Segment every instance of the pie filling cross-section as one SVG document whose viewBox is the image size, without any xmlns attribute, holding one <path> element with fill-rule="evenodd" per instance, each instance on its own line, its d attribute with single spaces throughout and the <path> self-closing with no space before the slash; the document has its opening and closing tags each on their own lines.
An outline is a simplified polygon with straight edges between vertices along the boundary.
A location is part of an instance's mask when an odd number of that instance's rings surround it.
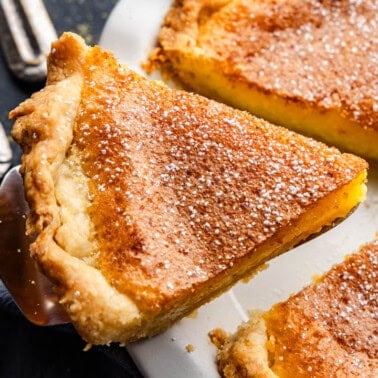
<svg viewBox="0 0 378 378">
<path fill-rule="evenodd" d="M 240 278 L 251 273 L 265 262 L 346 216 L 364 198 L 367 163 L 363 160 L 256 118 L 245 112 L 239 111 L 197 95 L 168 88 L 160 83 L 147 80 L 119 64 L 111 53 L 96 47 L 89 47 L 76 35 L 66 32 L 53 45 L 48 60 L 48 77 L 46 86 L 10 113 L 15 122 L 13 136 L 23 149 L 22 166 L 26 196 L 31 209 L 27 229 L 38 234 L 30 252 L 55 284 L 65 309 L 81 336 L 90 343 L 127 342 L 155 334 L 230 287 Z"/>
<path fill-rule="evenodd" d="M 267 0 L 250 1 L 240 0 L 175 0 L 160 30 L 158 48 L 151 53 L 150 62 L 178 78 L 185 88 L 251 112 L 272 122 L 320 139 L 328 143 L 378 161 L 378 63 L 377 59 L 378 43 L 377 33 L 378 13 L 378 2 L 374 0 L 359 1 L 279 0 L 275 1 Z"/>
</svg>

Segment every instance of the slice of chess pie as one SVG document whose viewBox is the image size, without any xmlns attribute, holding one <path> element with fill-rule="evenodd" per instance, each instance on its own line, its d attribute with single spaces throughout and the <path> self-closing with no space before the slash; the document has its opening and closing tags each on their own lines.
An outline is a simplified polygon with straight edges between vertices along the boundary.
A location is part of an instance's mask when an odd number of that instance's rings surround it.
<svg viewBox="0 0 378 378">
<path fill-rule="evenodd" d="M 48 78 L 46 87 L 18 106 L 10 115 L 16 121 L 12 135 L 23 149 L 22 166 L 26 194 L 31 211 L 28 221 L 29 232 L 39 234 L 30 251 L 46 273 L 56 284 L 62 303 L 79 333 L 90 343 L 127 342 L 157 333 L 231 286 L 238 279 L 253 272 L 258 266 L 332 224 L 336 219 L 344 217 L 365 197 L 366 161 L 270 124 L 248 114 L 196 95 L 168 88 L 162 84 L 143 78 L 117 62 L 111 53 L 96 47 L 88 47 L 77 35 L 66 33 L 53 45 L 48 60 Z"/>
<path fill-rule="evenodd" d="M 223 377 L 291 378 L 324 377 L 359 377 L 374 378 L 378 376 L 378 348 L 377 339 L 378 321 L 377 317 L 378 299 L 377 275 L 378 269 L 378 241 L 374 241 L 362 247 L 343 262 L 329 270 L 326 274 L 284 302 L 276 304 L 267 312 L 253 311 L 249 321 L 239 327 L 238 331 L 225 341 L 218 354 L 219 369 Z M 222 340 L 222 331 L 217 330 L 212 332 L 212 336 Z"/>
<path fill-rule="evenodd" d="M 177 77 L 186 87 L 199 93 L 249 111 L 268 120 L 369 158 L 378 159 L 378 48 L 377 28 L 378 18 L 378 2 L 374 0 L 359 1 L 279 0 L 275 1 L 267 0 L 248 1 L 242 0 L 176 0 L 167 15 L 159 35 L 159 46 L 151 55 L 152 66 L 157 65 Z"/>
</svg>

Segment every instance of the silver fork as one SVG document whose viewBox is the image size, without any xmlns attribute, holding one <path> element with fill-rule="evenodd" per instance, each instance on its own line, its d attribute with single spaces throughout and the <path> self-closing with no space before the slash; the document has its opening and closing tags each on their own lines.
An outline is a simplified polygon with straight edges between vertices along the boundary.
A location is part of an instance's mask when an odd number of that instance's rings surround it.
<svg viewBox="0 0 378 378">
<path fill-rule="evenodd" d="M 10 69 L 17 78 L 30 82 L 43 81 L 46 77 L 46 56 L 50 48 L 51 42 L 57 39 L 56 32 L 42 0 L 0 0 L 0 32 L 1 44 L 4 55 Z"/>
<path fill-rule="evenodd" d="M 27 319 L 36 325 L 54 325 L 68 322 L 68 317 L 59 303 L 52 284 L 41 272 L 37 264 L 29 255 L 29 246 L 33 238 L 26 235 L 25 228 L 26 216 L 28 212 L 28 207 L 24 197 L 23 183 L 19 171 L 19 167 L 14 167 L 6 174 L 0 187 L 0 277 L 6 287 L 16 303 Z"/>
</svg>

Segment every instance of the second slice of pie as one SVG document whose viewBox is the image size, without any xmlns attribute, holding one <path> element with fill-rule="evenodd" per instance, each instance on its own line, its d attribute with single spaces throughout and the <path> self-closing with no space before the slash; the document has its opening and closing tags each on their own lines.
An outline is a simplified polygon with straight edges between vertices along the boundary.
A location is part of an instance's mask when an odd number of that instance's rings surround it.
<svg viewBox="0 0 378 378">
<path fill-rule="evenodd" d="M 378 160 L 377 146 L 378 142 L 378 63 L 377 59 L 378 43 L 377 35 L 378 5 L 376 0 L 355 1 L 281 0 L 274 1 L 268 0 L 249 1 L 241 0 L 176 0 L 172 4 L 160 31 L 158 52 L 152 53 L 151 60 L 172 72 L 186 87 L 199 93 L 251 112 L 272 122 L 320 139 L 345 150 Z"/>
<path fill-rule="evenodd" d="M 23 150 L 22 169 L 26 194 L 31 211 L 28 221 L 29 232 L 37 231 L 38 236 L 32 247 L 32 254 L 49 277 L 55 282 L 63 305 L 79 333 L 90 343 L 127 342 L 157 333 L 230 287 L 240 278 L 251 273 L 265 262 L 332 224 L 336 219 L 344 217 L 365 197 L 366 161 L 270 124 L 243 112 L 193 94 L 170 89 L 163 85 L 143 78 L 117 62 L 112 54 L 97 47 L 88 47 L 77 35 L 66 33 L 53 45 L 48 61 L 48 79 L 45 87 L 10 113 L 17 120 L 12 134 Z"/>
</svg>

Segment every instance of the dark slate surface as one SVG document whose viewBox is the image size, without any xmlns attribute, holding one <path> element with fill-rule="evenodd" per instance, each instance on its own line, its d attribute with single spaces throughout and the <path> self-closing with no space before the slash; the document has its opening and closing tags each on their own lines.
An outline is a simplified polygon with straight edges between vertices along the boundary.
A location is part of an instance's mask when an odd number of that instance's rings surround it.
<svg viewBox="0 0 378 378">
<path fill-rule="evenodd" d="M 46 378 L 53 377 L 82 378 L 89 377 L 93 378 L 102 377 L 141 377 L 125 348 L 114 346 L 110 348 L 94 347 L 87 352 L 83 351 L 85 344 L 70 326 L 52 327 L 39 327 L 29 324 L 19 313 L 0 281 L 0 378 L 28 378 L 41 377 Z M 44 0 L 57 31 L 58 35 L 65 31 L 74 31 L 83 36 L 88 43 L 92 44 L 97 43 L 109 13 L 117 0 Z M 7 116 L 8 112 L 42 85 L 29 85 L 18 81 L 7 71 L 2 54 L 0 57 L 0 119 L 9 134 L 12 125 Z M 20 152 L 17 146 L 12 142 L 14 154 L 13 163 L 18 164 L 20 157 Z"/>
</svg>

